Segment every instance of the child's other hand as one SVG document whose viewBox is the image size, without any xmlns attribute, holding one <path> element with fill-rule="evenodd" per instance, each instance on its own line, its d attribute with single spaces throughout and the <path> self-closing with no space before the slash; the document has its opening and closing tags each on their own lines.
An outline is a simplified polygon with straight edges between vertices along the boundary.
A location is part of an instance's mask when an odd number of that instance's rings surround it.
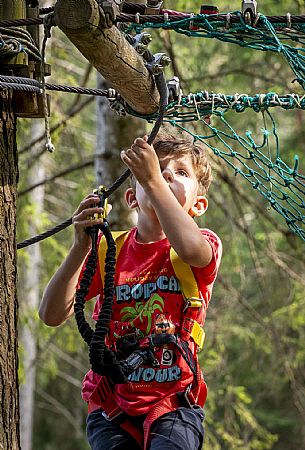
<svg viewBox="0 0 305 450">
<path fill-rule="evenodd" d="M 147 143 L 147 135 L 142 138 L 136 138 L 130 149 L 121 152 L 121 158 L 123 161 L 129 168 L 139 183 L 142 185 L 151 181 L 156 177 L 161 176 L 160 167 L 158 158 L 152 145 Z"/>
<path fill-rule="evenodd" d="M 89 252 L 91 248 L 91 239 L 87 232 L 86 233 L 86 228 L 92 226 L 101 224 L 104 220 L 101 218 L 95 218 L 93 214 L 103 214 L 103 208 L 97 206 L 99 200 L 99 196 L 94 194 L 89 194 L 85 199 L 81 201 L 80 205 L 74 213 L 72 218 L 72 222 L 74 226 L 74 245 L 81 251 L 85 253 Z M 112 207 L 108 203 L 107 208 L 107 214 L 109 213 Z"/>
</svg>

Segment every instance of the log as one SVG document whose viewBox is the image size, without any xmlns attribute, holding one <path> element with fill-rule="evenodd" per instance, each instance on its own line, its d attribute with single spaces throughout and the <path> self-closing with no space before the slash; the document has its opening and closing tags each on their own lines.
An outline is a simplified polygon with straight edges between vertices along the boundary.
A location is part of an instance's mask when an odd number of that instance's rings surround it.
<svg viewBox="0 0 305 450">
<path fill-rule="evenodd" d="M 85 57 L 124 99 L 134 110 L 141 114 L 150 114 L 157 111 L 159 103 L 159 95 L 152 76 L 147 69 L 142 58 L 127 41 L 117 27 L 102 28 L 100 24 L 100 15 L 98 3 L 94 0 L 58 0 L 55 6 L 54 15 L 56 24 Z"/>
</svg>

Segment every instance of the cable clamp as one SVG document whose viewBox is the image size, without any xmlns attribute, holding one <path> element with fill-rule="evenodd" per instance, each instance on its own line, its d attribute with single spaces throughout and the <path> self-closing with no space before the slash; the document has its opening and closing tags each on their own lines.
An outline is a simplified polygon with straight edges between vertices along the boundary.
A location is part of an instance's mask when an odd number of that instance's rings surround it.
<svg viewBox="0 0 305 450">
<path fill-rule="evenodd" d="M 292 28 L 291 17 L 291 13 L 288 12 L 286 15 L 287 23 L 287 28 L 290 29 Z"/>
<path fill-rule="evenodd" d="M 159 15 L 160 13 L 161 8 L 163 4 L 163 0 L 159 1 L 160 0 L 147 0 L 146 6 L 145 9 L 145 15 Z"/>
<path fill-rule="evenodd" d="M 108 91 L 107 98 L 109 102 L 109 106 L 111 110 L 115 111 L 119 116 L 126 116 L 127 114 L 127 104 L 120 94 L 116 92 L 113 88 L 109 88 Z"/>
<path fill-rule="evenodd" d="M 243 0 L 242 3 L 242 16 L 247 25 L 253 25 L 256 20 L 257 14 L 257 1 L 255 0 Z"/>
<path fill-rule="evenodd" d="M 100 7 L 100 21 L 103 28 L 111 28 L 116 20 L 118 15 L 120 14 L 120 7 L 122 2 L 119 0 L 99 0 L 98 3 Z"/>
<path fill-rule="evenodd" d="M 151 33 L 143 32 L 139 33 L 134 36 L 127 34 L 125 36 L 127 40 L 137 52 L 138 53 L 142 56 L 147 49 L 148 46 L 152 39 Z"/>
<path fill-rule="evenodd" d="M 169 102 L 176 101 L 183 95 L 180 85 L 180 81 L 178 77 L 176 76 L 173 77 L 173 78 L 167 81 L 167 86 L 169 94 Z"/>
<path fill-rule="evenodd" d="M 169 56 L 164 53 L 157 53 L 153 55 L 152 56 L 152 60 L 146 63 L 146 66 L 150 72 L 154 75 L 157 75 L 161 73 L 166 65 L 167 67 L 171 62 L 171 58 L 170 60 Z"/>
</svg>

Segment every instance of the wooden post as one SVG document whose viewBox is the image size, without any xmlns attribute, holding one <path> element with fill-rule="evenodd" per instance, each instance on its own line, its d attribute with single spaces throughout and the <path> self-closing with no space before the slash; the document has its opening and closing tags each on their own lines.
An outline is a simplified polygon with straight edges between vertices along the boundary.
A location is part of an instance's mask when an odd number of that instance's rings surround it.
<svg viewBox="0 0 305 450">
<path fill-rule="evenodd" d="M 111 85 L 115 90 L 119 92 L 122 96 L 133 109 L 142 114 L 149 114 L 157 111 L 159 102 L 159 96 L 152 77 L 145 66 L 143 59 L 127 41 L 117 27 L 101 28 L 100 23 L 100 15 L 98 3 L 94 0 L 58 0 L 55 6 L 55 21 L 57 25 L 67 36 L 80 51 L 94 66 Z"/>
<path fill-rule="evenodd" d="M 0 3 L 0 16 L 1 20 L 7 20 L 15 18 L 25 18 L 26 16 L 26 6 L 24 1 L 22 0 L 2 0 Z"/>
<path fill-rule="evenodd" d="M 16 120 L 12 105 L 12 91 L 0 91 L 0 218 L 0 342 L 0 440 L 0 449 L 20 450 L 19 420 L 18 363 L 18 348 L 17 331 L 18 309 L 16 282 L 16 203 L 18 172 L 16 137 Z M 25 0 L 3 0 L 1 4 L 0 19 L 11 19 L 17 17 L 25 18 Z"/>
</svg>

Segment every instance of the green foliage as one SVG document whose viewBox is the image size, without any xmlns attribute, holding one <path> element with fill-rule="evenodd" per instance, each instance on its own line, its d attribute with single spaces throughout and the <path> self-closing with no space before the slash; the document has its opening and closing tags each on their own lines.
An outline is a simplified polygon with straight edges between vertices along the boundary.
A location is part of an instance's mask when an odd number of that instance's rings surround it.
<svg viewBox="0 0 305 450">
<path fill-rule="evenodd" d="M 214 181 L 208 194 L 209 210 L 199 222 L 200 226 L 214 229 L 222 239 L 224 251 L 220 274 L 215 286 L 206 321 L 207 340 L 200 357 L 209 391 L 206 407 L 206 431 L 205 450 L 294 450 L 303 446 L 305 434 L 304 370 L 305 360 L 304 340 L 305 328 L 304 297 L 305 261 L 302 241 L 291 233 L 280 218 L 255 191 L 211 154 L 214 171 Z M 86 407 L 80 396 L 80 383 L 89 366 L 87 349 L 80 338 L 73 319 L 58 328 L 46 327 L 37 317 L 37 312 L 23 304 L 20 323 L 22 327 L 32 317 L 38 345 L 34 440 L 33 450 L 83 450 L 88 448 L 85 437 Z M 243 93 L 253 94 L 274 91 L 279 93 L 302 92 L 292 83 L 293 75 L 285 61 L 278 55 L 240 48 L 212 40 L 197 40 L 170 33 L 172 49 L 184 93 L 206 90 L 228 94 Z M 18 202 L 18 242 L 29 237 L 32 225 L 43 231 L 71 216 L 81 199 L 95 187 L 92 166 L 45 183 L 43 214 L 28 194 L 20 196 Z M 40 159 L 48 178 L 94 153 L 95 111 L 92 103 L 51 136 L 57 151 Z M 52 83 L 80 85 L 87 63 L 57 28 L 48 45 L 47 61 L 52 63 Z M 302 153 L 304 138 L 304 113 L 299 111 L 276 111 L 275 117 L 280 134 L 281 154 L 290 163 L 297 152 L 301 155 L 300 171 L 304 173 L 304 159 Z M 67 252 L 73 240 L 73 231 L 72 227 L 44 241 L 41 245 L 43 263 L 40 288 L 41 292 Z M 230 113 L 230 124 L 239 134 L 249 130 L 259 135 L 265 124 L 261 114 L 248 111 L 242 114 Z M 303 2 L 267 0 L 258 6 L 263 14 L 305 13 Z M 51 112 L 51 127 L 63 118 L 75 100 L 75 95 L 52 93 Z M 28 180 L 28 169 L 36 160 L 28 150 L 20 155 L 20 191 L 35 183 L 35 174 Z M 202 1 L 174 1 L 167 0 L 165 6 L 172 9 L 198 12 Z M 18 150 L 31 140 L 30 120 L 19 120 Z M 168 32 L 154 32 L 152 51 L 164 51 Z M 18 253 L 19 272 L 21 277 L 32 261 L 25 249 Z M 240 9 L 240 3 L 224 0 L 219 7 L 224 12 Z M 20 378 L 23 384 L 27 376 L 21 365 Z M 95 72 L 89 78 L 89 86 L 95 86 Z M 170 67 L 166 72 L 167 79 L 175 73 Z M 191 131 L 200 132 L 196 125 L 189 124 Z M 275 145 L 270 139 L 271 153 L 275 155 Z M 44 144 L 42 140 L 37 149 L 42 151 Z"/>
</svg>

